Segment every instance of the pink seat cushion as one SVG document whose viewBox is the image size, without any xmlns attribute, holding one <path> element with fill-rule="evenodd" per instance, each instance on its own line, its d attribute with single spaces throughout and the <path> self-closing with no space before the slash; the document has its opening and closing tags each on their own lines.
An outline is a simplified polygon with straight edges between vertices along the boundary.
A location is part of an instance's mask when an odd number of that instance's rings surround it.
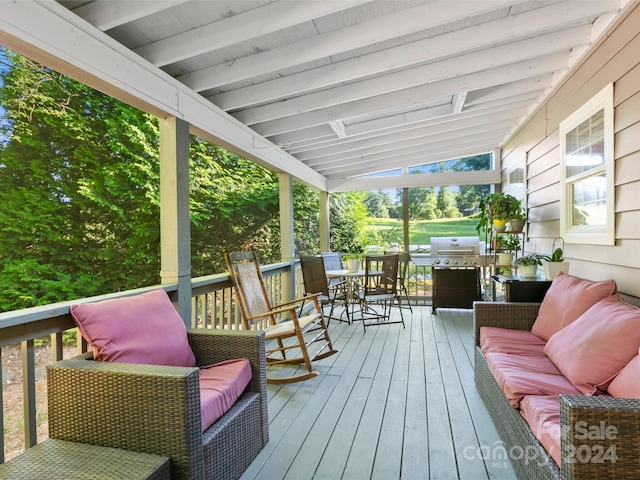
<svg viewBox="0 0 640 480">
<path fill-rule="evenodd" d="M 640 356 L 636 355 L 620 372 L 614 379 L 608 387 L 608 392 L 611 396 L 619 398 L 627 398 L 640 399 Z"/>
<path fill-rule="evenodd" d="M 202 431 L 204 431 L 229 410 L 247 387 L 252 377 L 251 365 L 248 359 L 234 359 L 200 368 L 199 374 L 200 386 L 200 395 L 202 426 Z"/>
<path fill-rule="evenodd" d="M 632 359 L 638 352 L 640 345 L 640 309 L 624 302 L 618 294 L 600 300 L 578 319 L 551 337 L 545 348 L 545 353 L 564 375 L 582 394 L 593 395 L 598 390 L 605 391 L 611 381 Z"/>
<path fill-rule="evenodd" d="M 483 353 L 493 352 L 519 354 L 527 354 L 542 355 L 546 342 L 537 336 L 528 331 L 485 326 L 480 328 L 480 346 Z"/>
<path fill-rule="evenodd" d="M 520 355 L 488 352 L 485 356 L 490 370 L 511 405 L 519 409 L 521 399 L 527 395 L 553 395 L 562 393 L 573 394 L 581 393 L 568 381 L 551 361 L 544 355 Z"/>
<path fill-rule="evenodd" d="M 196 362 L 187 338 L 186 326 L 172 304 L 166 292 L 161 289 L 130 297 L 106 300 L 93 303 L 75 304 L 70 307 L 70 311 L 82 335 L 93 347 L 94 359 L 102 361 L 174 366 L 194 367 Z"/>
<path fill-rule="evenodd" d="M 538 315 L 531 331 L 536 335 L 544 340 L 548 340 L 555 333 L 574 321 L 600 300 L 616 292 L 615 280 L 593 281 L 576 277 L 560 272 L 554 279 L 540 306 Z"/>
<path fill-rule="evenodd" d="M 531 429 L 533 434 L 553 459 L 557 465 L 561 465 L 561 435 L 559 399 L 557 395 L 550 396 L 528 395 L 523 398 L 520 405 L 522 417 L 524 417 Z"/>
</svg>

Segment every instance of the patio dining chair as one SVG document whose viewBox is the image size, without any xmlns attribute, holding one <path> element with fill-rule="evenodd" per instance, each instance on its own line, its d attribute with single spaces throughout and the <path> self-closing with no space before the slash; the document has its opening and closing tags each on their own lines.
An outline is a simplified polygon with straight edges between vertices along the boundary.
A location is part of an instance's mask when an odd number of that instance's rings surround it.
<svg viewBox="0 0 640 480">
<path fill-rule="evenodd" d="M 344 268 L 341 255 L 339 252 L 322 252 L 321 255 L 324 265 L 325 271 L 336 270 L 343 270 Z M 334 277 L 328 279 L 329 286 L 333 287 L 337 285 L 346 283 L 346 279 L 343 277 Z"/>
<path fill-rule="evenodd" d="M 331 283 L 330 280 L 339 280 L 335 278 L 328 278 L 326 274 L 325 263 L 323 256 L 300 255 L 300 259 L 304 286 L 306 296 L 312 295 L 318 293 L 321 306 L 330 305 L 330 309 L 329 314 L 325 316 L 328 326 L 332 318 L 342 322 L 342 317 L 333 317 L 336 305 L 342 304 L 345 308 L 344 312 L 347 316 L 347 321 L 349 324 L 349 313 L 346 307 L 346 281 Z"/>
<path fill-rule="evenodd" d="M 399 253 L 389 254 L 366 255 L 364 258 L 365 262 L 365 271 L 364 282 L 359 293 L 363 311 L 363 326 L 365 330 L 367 326 L 395 323 L 401 323 L 405 327 L 398 289 L 398 277 Z M 391 308 L 394 303 L 399 307 L 400 321 L 391 321 Z M 373 307 L 382 306 L 382 314 Z"/>
<path fill-rule="evenodd" d="M 264 330 L 267 343 L 266 354 L 267 365 L 290 364 L 304 364 L 307 372 L 286 376 L 267 376 L 267 383 L 291 383 L 306 380 L 318 375 L 317 371 L 313 370 L 312 362 L 337 353 L 332 344 L 321 307 L 318 293 L 306 296 L 278 305 L 272 306 L 267 292 L 255 250 L 241 252 L 225 252 L 225 257 L 239 307 L 244 329 L 249 330 Z M 300 315 L 302 303 L 310 300 L 313 305 L 312 311 L 304 315 Z M 288 357 L 287 354 L 293 352 L 294 356 Z"/>
<path fill-rule="evenodd" d="M 409 253 L 405 252 L 399 253 L 398 278 L 397 287 L 399 298 L 405 300 L 405 304 L 400 307 L 402 308 L 409 309 L 413 313 L 412 307 L 408 296 L 408 292 L 406 284 L 408 277 L 410 257 Z"/>
</svg>

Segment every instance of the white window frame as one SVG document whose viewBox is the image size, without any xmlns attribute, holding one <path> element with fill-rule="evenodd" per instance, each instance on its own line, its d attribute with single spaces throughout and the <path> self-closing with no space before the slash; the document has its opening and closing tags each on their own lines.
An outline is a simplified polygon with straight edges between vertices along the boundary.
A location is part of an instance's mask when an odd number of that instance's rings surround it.
<svg viewBox="0 0 640 480">
<path fill-rule="evenodd" d="M 560 123 L 561 181 L 562 192 L 561 197 L 560 226 L 560 234 L 566 243 L 611 245 L 615 244 L 615 212 L 614 153 L 614 129 L 613 84 L 611 83 L 593 97 L 575 112 Z M 600 111 L 604 113 L 603 163 L 579 174 L 567 177 L 566 153 L 567 134 Z M 606 220 L 604 224 L 588 225 L 572 225 L 574 202 L 572 196 L 572 186 L 588 178 L 605 175 L 605 200 L 606 204 L 605 211 Z"/>
</svg>

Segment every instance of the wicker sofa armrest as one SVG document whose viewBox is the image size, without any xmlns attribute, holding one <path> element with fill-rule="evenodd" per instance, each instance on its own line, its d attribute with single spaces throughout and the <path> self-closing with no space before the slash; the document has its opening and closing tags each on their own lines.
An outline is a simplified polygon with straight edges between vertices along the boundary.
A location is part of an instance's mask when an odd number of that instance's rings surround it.
<svg viewBox="0 0 640 480">
<path fill-rule="evenodd" d="M 231 359 L 246 358 L 250 361 L 252 369 L 252 379 L 246 390 L 267 396 L 265 342 L 265 336 L 264 332 L 240 330 L 194 329 L 188 329 L 188 339 L 196 359 L 196 364 L 200 367 Z"/>
<path fill-rule="evenodd" d="M 265 332 L 259 331 L 208 329 L 188 329 L 188 336 L 189 342 L 196 358 L 197 366 L 204 366 L 230 359 L 246 358 L 250 361 L 252 369 L 252 378 L 245 391 L 260 394 L 260 414 L 263 445 L 269 441 L 267 390 L 267 381 L 265 343 Z"/>
<path fill-rule="evenodd" d="M 562 477 L 574 479 L 615 478 L 640 478 L 640 400 L 600 396 L 560 395 L 562 466 Z"/>
<path fill-rule="evenodd" d="M 194 368 L 100 362 L 78 357 L 47 365 L 47 384 L 49 437 L 59 439 L 119 448 L 171 457 L 172 478 L 198 478 L 203 467 L 202 442 L 198 369 Z"/>
<path fill-rule="evenodd" d="M 481 326 L 487 326 L 530 331 L 537 317 L 539 307 L 541 303 L 527 303 L 513 302 L 509 303 L 495 302 L 474 302 L 473 309 L 475 336 L 475 345 L 479 347 L 479 334 Z"/>
</svg>

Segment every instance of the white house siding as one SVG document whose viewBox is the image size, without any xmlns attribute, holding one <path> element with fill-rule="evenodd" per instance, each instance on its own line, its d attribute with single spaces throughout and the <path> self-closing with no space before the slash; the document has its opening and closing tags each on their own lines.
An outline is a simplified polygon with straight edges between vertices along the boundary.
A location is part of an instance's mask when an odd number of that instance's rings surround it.
<svg viewBox="0 0 640 480">
<path fill-rule="evenodd" d="M 566 244 L 565 256 L 571 263 L 571 273 L 586 278 L 595 279 L 614 278 L 625 297 L 634 303 L 640 303 L 640 59 L 640 2 L 636 1 L 628 9 L 625 16 L 599 40 L 597 46 L 547 99 L 532 116 L 506 143 L 502 153 L 504 171 L 526 159 L 527 198 L 529 221 L 526 250 L 542 253 L 550 252 L 553 239 L 560 234 L 560 199 L 561 193 L 560 174 L 559 123 L 576 110 L 610 82 L 614 82 L 615 180 L 616 241 L 614 246 Z"/>
</svg>

